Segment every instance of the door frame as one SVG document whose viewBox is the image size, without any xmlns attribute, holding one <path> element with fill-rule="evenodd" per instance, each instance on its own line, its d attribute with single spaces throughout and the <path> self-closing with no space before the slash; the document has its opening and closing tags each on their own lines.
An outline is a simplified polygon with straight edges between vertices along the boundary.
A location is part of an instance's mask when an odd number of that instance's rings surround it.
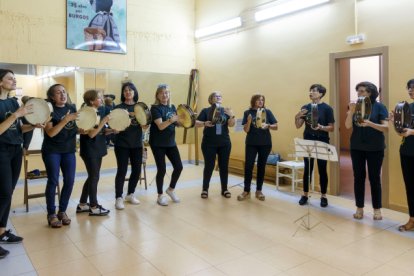
<svg viewBox="0 0 414 276">
<path fill-rule="evenodd" d="M 329 54 L 330 88 L 330 101 L 334 107 L 338 107 L 338 108 L 334 108 L 334 117 L 338 122 L 340 117 L 339 108 L 339 60 L 343 59 L 363 57 L 374 56 L 378 55 L 383 57 L 380 63 L 380 77 L 381 101 L 385 106 L 389 106 L 389 48 L 386 46 L 373 48 L 355 50 L 351 51 L 332 53 Z M 388 147 L 386 147 L 382 169 L 382 199 L 384 207 L 389 207 L 389 184 Z M 339 195 L 340 175 L 340 166 L 339 162 L 331 162 L 329 167 L 330 183 L 330 193 L 334 195 Z M 340 145 L 340 139 L 339 128 L 344 126 L 335 125 L 334 131 L 331 137 L 331 142 L 339 151 Z M 385 143 L 388 144 L 388 136 L 385 132 Z"/>
</svg>

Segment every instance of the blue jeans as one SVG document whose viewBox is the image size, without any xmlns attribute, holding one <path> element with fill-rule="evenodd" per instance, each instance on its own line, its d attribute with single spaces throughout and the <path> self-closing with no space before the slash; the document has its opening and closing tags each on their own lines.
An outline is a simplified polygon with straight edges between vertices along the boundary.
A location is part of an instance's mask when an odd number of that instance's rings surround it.
<svg viewBox="0 0 414 276">
<path fill-rule="evenodd" d="M 59 182 L 59 173 L 60 169 L 62 170 L 63 180 L 63 186 L 61 192 L 59 206 L 59 212 L 66 212 L 66 211 L 73 188 L 75 175 L 76 165 L 76 160 L 75 153 L 49 153 L 47 154 L 42 154 L 42 158 L 45 165 L 46 170 L 48 177 L 45 193 L 46 199 L 47 209 L 48 215 L 55 214 L 56 210 L 55 202 L 55 198 L 56 188 Z"/>
</svg>

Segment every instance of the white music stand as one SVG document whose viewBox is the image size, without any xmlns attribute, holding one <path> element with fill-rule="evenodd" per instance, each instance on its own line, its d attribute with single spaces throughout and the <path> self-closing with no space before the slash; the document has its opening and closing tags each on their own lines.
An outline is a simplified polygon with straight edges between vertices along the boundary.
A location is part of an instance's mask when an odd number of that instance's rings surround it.
<svg viewBox="0 0 414 276">
<path fill-rule="evenodd" d="M 329 144 L 320 141 L 300 139 L 301 138 L 294 138 L 295 150 L 296 156 L 306 158 L 308 159 L 309 168 L 308 171 L 308 183 L 310 184 L 311 179 L 310 158 L 320 159 L 328 161 L 337 162 L 338 160 L 338 156 L 335 147 Z M 324 223 L 320 221 L 313 225 L 311 225 L 310 218 L 311 215 L 310 210 L 310 201 L 308 204 L 307 213 L 294 221 L 294 224 L 301 220 L 301 223 L 296 231 L 293 236 L 295 236 L 298 231 L 301 227 L 307 230 L 310 230 L 322 223 L 328 228 L 334 231 L 331 227 Z"/>
</svg>

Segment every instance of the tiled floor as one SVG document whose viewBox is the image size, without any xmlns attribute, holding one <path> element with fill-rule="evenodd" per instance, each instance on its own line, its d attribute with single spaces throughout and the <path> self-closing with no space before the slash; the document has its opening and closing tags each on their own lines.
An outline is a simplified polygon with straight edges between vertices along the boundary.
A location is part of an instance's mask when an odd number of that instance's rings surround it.
<svg viewBox="0 0 414 276">
<path fill-rule="evenodd" d="M 353 202 L 343 198 L 329 197 L 329 206 L 325 209 L 320 209 L 318 195 L 313 195 L 310 208 L 299 206 L 297 202 L 301 193 L 290 194 L 290 186 L 282 187 L 282 191 L 277 191 L 273 185 L 265 185 L 264 190 L 266 201 L 262 202 L 253 198 L 245 202 L 237 202 L 236 197 L 242 190 L 240 186 L 231 187 L 232 199 L 225 199 L 219 194 L 219 176 L 214 172 L 208 200 L 200 199 L 202 167 L 186 164 L 176 191 L 183 201 L 178 204 L 171 203 L 167 208 L 156 205 L 155 184 L 150 185 L 147 191 L 140 187 L 137 192 L 141 205 L 126 205 L 125 210 L 119 211 L 114 209 L 113 189 L 114 171 L 107 171 L 102 174 L 99 190 L 99 202 L 112 211 L 108 217 L 90 217 L 86 214 L 74 214 L 85 175 L 79 174 L 68 212 L 73 220 L 70 226 L 59 229 L 51 229 L 47 227 L 44 198 L 30 200 L 30 212 L 26 213 L 22 203 L 23 191 L 21 184 L 16 189 L 12 207 L 11 224 L 25 239 L 22 245 L 5 246 L 12 254 L 0 261 L 0 275 L 224 275 L 414 275 L 414 232 L 400 234 L 396 228 L 408 215 L 384 209 L 384 221 L 372 221 L 372 212 L 368 207 L 363 221 L 352 220 Z M 309 231 L 302 228 L 294 221 L 309 211 L 311 226 L 321 223 Z M 239 177 L 230 175 L 230 184 L 237 184 L 243 180 Z M 155 169 L 151 166 L 148 170 L 148 180 L 154 179 Z M 43 184 L 34 183 L 32 190 L 43 190 Z"/>
</svg>

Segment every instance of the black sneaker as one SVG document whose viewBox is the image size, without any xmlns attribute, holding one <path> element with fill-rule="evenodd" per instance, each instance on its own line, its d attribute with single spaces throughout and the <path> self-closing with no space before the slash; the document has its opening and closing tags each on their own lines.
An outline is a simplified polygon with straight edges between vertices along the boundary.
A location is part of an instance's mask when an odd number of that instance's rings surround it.
<svg viewBox="0 0 414 276">
<path fill-rule="evenodd" d="M 7 256 L 10 252 L 7 250 L 1 247 L 0 248 L 0 259 L 1 259 Z"/>
<path fill-rule="evenodd" d="M 0 236 L 0 244 L 13 244 L 22 242 L 23 238 L 15 235 L 11 233 L 11 230 L 7 230 L 1 235 Z"/>
<path fill-rule="evenodd" d="M 328 201 L 326 197 L 321 197 L 320 206 L 324 208 L 328 206 Z"/>
<path fill-rule="evenodd" d="M 301 196 L 300 200 L 299 201 L 299 205 L 303 205 L 307 204 L 308 200 L 308 197 L 306 196 Z"/>
<path fill-rule="evenodd" d="M 100 205 L 97 205 L 95 208 L 91 207 L 89 212 L 89 216 L 105 216 L 109 214 L 110 212 L 111 211 L 104 208 Z"/>
<path fill-rule="evenodd" d="M 76 213 L 90 212 L 88 211 L 90 211 L 90 207 L 89 203 L 87 203 L 83 205 L 82 204 L 78 204 L 76 209 Z"/>
</svg>

